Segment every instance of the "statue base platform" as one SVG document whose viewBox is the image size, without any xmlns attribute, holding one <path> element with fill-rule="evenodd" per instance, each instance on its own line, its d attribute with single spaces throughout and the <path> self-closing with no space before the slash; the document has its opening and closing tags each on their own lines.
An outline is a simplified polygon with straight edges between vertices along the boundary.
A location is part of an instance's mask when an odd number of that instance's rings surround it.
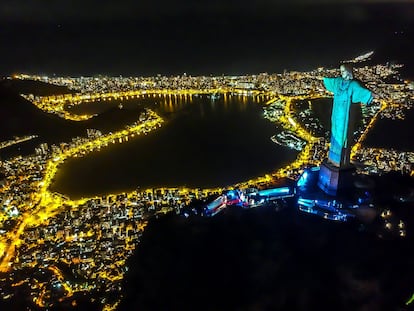
<svg viewBox="0 0 414 311">
<path fill-rule="evenodd" d="M 332 164 L 326 160 L 320 165 L 320 170 L 317 184 L 319 188 L 327 194 L 335 196 L 339 192 L 353 187 L 353 178 L 356 171 L 355 167 L 351 165 L 344 167 L 338 167 Z"/>
</svg>

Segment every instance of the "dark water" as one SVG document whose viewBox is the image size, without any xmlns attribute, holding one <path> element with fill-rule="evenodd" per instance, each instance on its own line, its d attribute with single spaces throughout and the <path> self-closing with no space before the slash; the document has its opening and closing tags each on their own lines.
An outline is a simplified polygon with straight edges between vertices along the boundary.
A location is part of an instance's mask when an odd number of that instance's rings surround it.
<svg viewBox="0 0 414 311">
<path fill-rule="evenodd" d="M 381 119 L 377 121 L 377 122 L 373 128 L 368 134 L 365 141 L 364 140 L 364 145 L 368 147 L 392 149 L 403 151 L 414 151 L 414 141 L 413 137 L 414 123 L 414 113 L 413 109 L 406 111 L 406 115 L 404 120 Z"/>
<path fill-rule="evenodd" d="M 215 101 L 204 96 L 194 97 L 192 103 L 179 100 L 175 103 L 163 102 L 160 98 L 157 110 L 167 120 L 162 127 L 145 136 L 131 140 L 127 143 L 113 145 L 98 152 L 92 153 L 83 158 L 75 158 L 67 160 L 58 171 L 51 189 L 73 197 L 87 196 L 104 193 L 111 193 L 146 187 L 177 186 L 203 187 L 224 186 L 243 181 L 270 172 L 291 162 L 296 157 L 297 152 L 274 144 L 270 139 L 279 129 L 269 121 L 263 118 L 261 105 L 247 97 L 231 97 L 225 102 L 223 97 Z M 176 109 L 180 112 L 171 114 L 170 110 Z"/>
</svg>

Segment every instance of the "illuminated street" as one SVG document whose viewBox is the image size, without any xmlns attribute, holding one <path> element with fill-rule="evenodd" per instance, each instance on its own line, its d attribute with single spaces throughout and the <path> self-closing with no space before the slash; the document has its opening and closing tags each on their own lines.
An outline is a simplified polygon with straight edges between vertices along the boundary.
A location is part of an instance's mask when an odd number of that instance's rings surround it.
<svg viewBox="0 0 414 311">
<path fill-rule="evenodd" d="M 104 310 L 115 309 L 122 297 L 121 281 L 128 269 L 126 261 L 139 245 L 140 238 L 149 220 L 158 215 L 173 212 L 178 213 L 194 199 L 205 199 L 226 189 L 157 188 L 72 200 L 64 195 L 49 190 L 57 171 L 67 159 L 99 151 L 112 144 L 125 143 L 135 137 L 157 131 L 165 121 L 151 109 L 146 109 L 137 121 L 116 132 L 105 134 L 90 129 L 87 137 L 76 137 L 72 141 L 53 146 L 41 145 L 33 155 L 2 160 L 2 167 L 5 173 L 5 184 L 0 190 L 0 199 L 5 207 L 0 213 L 0 272 L 0 297 L 6 300 L 11 297 L 13 288 L 21 286 L 30 293 L 33 301 L 39 307 L 54 306 L 66 301 L 74 306 L 78 295 L 85 292 L 102 293 L 117 293 L 120 298 L 110 301 L 104 299 L 100 302 Z M 111 101 L 122 102 L 137 98 L 152 96 L 167 97 L 176 96 L 189 99 L 198 94 L 263 98 L 263 116 L 306 142 L 295 161 L 277 170 L 256 178 L 232 185 L 228 189 L 265 188 L 279 178 L 285 177 L 296 179 L 306 167 L 317 165 L 325 158 L 329 146 L 326 138 L 314 135 L 317 124 L 301 122 L 293 106 L 298 101 L 310 101 L 331 96 L 322 86 L 319 77 L 336 75 L 337 69 L 319 68 L 309 72 L 293 72 L 239 76 L 195 77 L 185 75 L 172 77 L 123 77 L 81 78 L 16 75 L 9 78 L 40 81 L 70 88 L 72 94 L 39 97 L 29 94 L 21 95 L 40 109 L 68 120 L 83 121 L 94 117 L 94 115 L 77 115 L 67 111 L 70 107 L 90 102 Z M 352 150 L 352 160 L 366 164 L 364 173 L 398 171 L 414 173 L 414 152 L 368 148 L 364 148 L 364 139 L 379 118 L 394 118 L 403 119 L 405 111 L 412 107 L 414 96 L 406 81 L 391 83 L 382 82 L 388 77 L 397 74 L 400 66 L 375 65 L 356 68 L 356 74 L 364 80 L 378 97 L 371 106 L 362 108 L 364 128 L 356 134 L 357 141 Z M 22 137 L 13 142 L 0 142 L 0 146 L 9 146 L 34 137 Z"/>
</svg>

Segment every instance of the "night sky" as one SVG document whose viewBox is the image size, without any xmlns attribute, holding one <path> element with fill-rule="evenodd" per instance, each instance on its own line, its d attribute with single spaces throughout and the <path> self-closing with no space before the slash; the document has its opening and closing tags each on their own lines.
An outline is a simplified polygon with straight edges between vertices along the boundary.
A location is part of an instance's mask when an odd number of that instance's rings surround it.
<svg viewBox="0 0 414 311">
<path fill-rule="evenodd" d="M 239 0 L 201 0 L 197 1 L 183 0 L 148 0 L 136 1 L 132 0 L 112 1 L 89 0 L 55 1 L 13 0 L 3 0 L 1 6 L 0 17 L 2 21 L 12 22 L 16 21 L 35 22 L 69 22 L 98 21 L 109 22 L 119 19 L 137 20 L 142 19 L 155 19 L 159 17 L 177 17 L 187 14 L 238 14 L 262 16 L 267 15 L 272 15 L 276 18 L 284 15 L 297 16 L 311 15 L 313 17 L 330 15 L 334 14 L 355 21 L 372 17 L 373 12 L 381 9 L 386 5 L 392 5 L 393 10 L 383 11 L 385 19 L 398 17 L 409 20 L 413 17 L 413 10 L 408 10 L 401 5 L 407 5 L 413 1 L 375 0 L 338 0 L 334 1 L 322 0 L 292 0 L 288 1 L 272 0 L 259 0 L 255 1 Z M 338 10 L 343 12 L 332 13 Z"/>
<path fill-rule="evenodd" d="M 16 72 L 70 75 L 118 74 L 131 75 L 177 74 L 185 72 L 192 74 L 239 74 L 263 72 L 278 72 L 283 69 L 308 70 L 337 60 L 334 50 L 344 50 L 343 55 L 353 57 L 355 53 L 385 45 L 384 35 L 413 28 L 414 6 L 411 1 L 343 1 L 304 0 L 282 1 L 261 0 L 257 1 L 209 0 L 194 1 L 184 0 L 177 1 L 157 0 L 134 1 L 130 0 L 116 1 L 46 1 L 3 0 L 0 5 L 0 34 L 2 65 L 0 69 L 0 75 L 9 75 Z"/>
</svg>

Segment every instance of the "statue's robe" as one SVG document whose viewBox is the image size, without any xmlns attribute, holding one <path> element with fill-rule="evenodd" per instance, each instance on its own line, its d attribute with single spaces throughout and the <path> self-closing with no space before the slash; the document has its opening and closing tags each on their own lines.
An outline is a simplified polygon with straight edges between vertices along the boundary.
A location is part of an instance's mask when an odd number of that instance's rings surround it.
<svg viewBox="0 0 414 311">
<path fill-rule="evenodd" d="M 371 91 L 362 86 L 355 80 L 346 80 L 341 77 L 337 77 L 333 78 L 324 78 L 323 81 L 326 89 L 334 94 L 333 107 L 331 119 L 331 139 L 328 160 L 338 167 L 349 165 L 349 148 L 347 139 L 348 137 L 348 130 L 350 109 L 351 103 L 357 103 L 370 104 L 373 98 Z"/>
</svg>

